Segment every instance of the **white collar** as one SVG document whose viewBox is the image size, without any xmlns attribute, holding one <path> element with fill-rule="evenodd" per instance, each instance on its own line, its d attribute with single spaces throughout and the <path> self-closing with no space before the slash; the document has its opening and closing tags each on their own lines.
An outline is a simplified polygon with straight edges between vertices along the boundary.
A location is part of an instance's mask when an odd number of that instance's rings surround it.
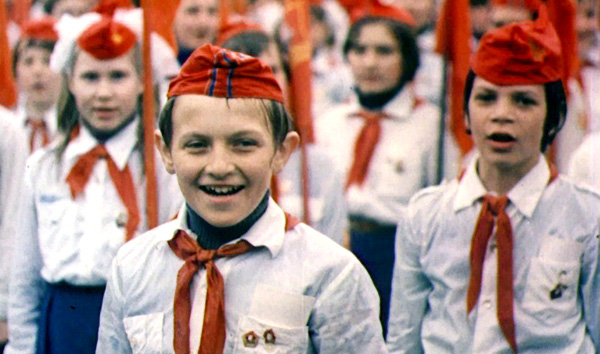
<svg viewBox="0 0 600 354">
<path fill-rule="evenodd" d="M 243 239 L 247 241 L 255 247 L 266 247 L 271 254 L 272 258 L 276 257 L 280 252 L 283 246 L 286 224 L 286 219 L 285 214 L 282 210 L 271 197 L 268 206 L 265 212 L 240 239 Z M 183 230 L 194 238 L 198 238 L 189 227 L 187 220 L 187 207 L 184 202 L 175 221 L 176 229 L 171 233 L 166 233 L 160 236 L 161 240 L 168 241 L 172 239 L 178 230 Z M 235 243 L 240 240 L 236 239 L 227 243 L 229 244 Z"/>
<path fill-rule="evenodd" d="M 550 170 L 546 161 L 542 155 L 540 155 L 537 164 L 508 192 L 507 196 L 512 204 L 524 215 L 530 219 L 547 185 L 550 178 Z M 457 212 L 472 205 L 488 193 L 477 174 L 476 165 L 478 156 L 471 161 L 458 185 L 457 193 L 454 200 L 454 212 Z"/>
<path fill-rule="evenodd" d="M 107 140 L 104 144 L 110 156 L 120 170 L 123 170 L 126 166 L 130 156 L 134 149 L 138 141 L 137 133 L 139 117 L 136 118 L 115 135 Z M 66 161 L 74 160 L 92 149 L 99 144 L 97 140 L 91 134 L 87 128 L 80 124 L 80 134 L 68 144 L 64 154 Z"/>
</svg>

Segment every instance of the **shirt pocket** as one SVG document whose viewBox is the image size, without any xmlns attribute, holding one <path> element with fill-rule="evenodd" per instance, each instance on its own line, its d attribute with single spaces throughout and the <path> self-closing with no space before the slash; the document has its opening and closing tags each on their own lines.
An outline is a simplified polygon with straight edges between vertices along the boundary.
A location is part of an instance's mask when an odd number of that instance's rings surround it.
<svg viewBox="0 0 600 354">
<path fill-rule="evenodd" d="M 270 324 L 263 320 L 247 316 L 242 316 L 235 331 L 234 346 L 234 353 L 257 353 L 261 354 L 266 353 L 270 354 L 307 353 L 309 345 L 308 330 L 307 326 L 292 328 L 277 326 Z"/>
<path fill-rule="evenodd" d="M 39 230 L 40 235 L 51 237 L 57 234 L 59 230 L 64 230 L 61 225 L 72 225 L 72 220 L 66 220 L 74 216 L 68 211 L 71 200 L 70 195 L 60 194 L 43 194 L 39 196 L 36 204 Z"/>
<path fill-rule="evenodd" d="M 524 310 L 529 313 L 540 321 L 547 325 L 555 325 L 560 323 L 566 319 L 573 316 L 577 316 L 579 312 L 577 303 L 579 278 L 580 272 L 580 265 L 578 261 L 568 262 L 558 262 L 534 257 L 531 261 L 524 294 L 523 303 Z"/>
<path fill-rule="evenodd" d="M 146 354 L 163 353 L 163 331 L 164 313 L 152 313 L 154 314 L 139 315 L 125 318 L 123 322 L 128 339 L 133 353 L 142 353 Z"/>
</svg>

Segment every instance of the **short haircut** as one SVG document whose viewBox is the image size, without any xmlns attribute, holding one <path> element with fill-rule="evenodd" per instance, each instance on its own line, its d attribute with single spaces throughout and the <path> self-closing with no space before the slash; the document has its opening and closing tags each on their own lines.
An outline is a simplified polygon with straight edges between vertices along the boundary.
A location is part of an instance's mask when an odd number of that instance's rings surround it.
<svg viewBox="0 0 600 354">
<path fill-rule="evenodd" d="M 353 24 L 350 28 L 345 42 L 343 46 L 343 52 L 346 58 L 349 51 L 353 49 L 356 45 L 362 29 L 366 25 L 378 23 L 384 24 L 391 32 L 400 48 L 402 59 L 402 75 L 399 81 L 399 87 L 414 79 L 417 70 L 420 64 L 420 57 L 414 30 L 404 23 L 390 19 L 381 17 L 364 17 Z"/>
<path fill-rule="evenodd" d="M 271 41 L 270 37 L 265 32 L 257 31 L 246 31 L 234 35 L 221 45 L 224 48 L 234 51 L 240 52 L 254 57 L 258 57 L 269 48 Z"/>
<path fill-rule="evenodd" d="M 281 145 L 284 141 L 288 133 L 294 130 L 293 120 L 285 108 L 283 104 L 277 101 L 266 99 L 259 99 L 263 104 L 264 111 L 271 126 L 273 139 L 277 146 Z M 173 133 L 173 125 L 172 118 L 174 106 L 177 97 L 170 97 L 161 111 L 158 122 L 158 126 L 162 136 L 163 140 L 168 147 L 171 148 Z"/>
<path fill-rule="evenodd" d="M 46 50 L 51 53 L 55 47 L 56 41 L 31 38 L 19 40 L 15 48 L 13 55 L 12 70 L 15 77 L 17 76 L 16 67 L 17 63 L 25 49 L 33 48 L 37 48 Z"/>
<path fill-rule="evenodd" d="M 540 149 L 544 153 L 547 148 L 553 141 L 558 132 L 562 129 L 566 121 L 567 111 L 567 105 L 566 96 L 562 81 L 561 79 L 543 84 L 544 87 L 547 111 L 543 129 L 543 134 Z M 463 110 L 469 119 L 469 100 L 473 89 L 474 81 L 477 76 L 471 69 L 467 76 L 465 86 L 463 101 Z"/>
</svg>

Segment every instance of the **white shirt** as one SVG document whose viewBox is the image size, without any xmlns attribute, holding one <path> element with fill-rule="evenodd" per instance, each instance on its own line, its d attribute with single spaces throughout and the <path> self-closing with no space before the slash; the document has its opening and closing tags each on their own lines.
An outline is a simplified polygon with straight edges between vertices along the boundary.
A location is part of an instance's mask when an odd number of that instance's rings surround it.
<svg viewBox="0 0 600 354">
<path fill-rule="evenodd" d="M 16 237 L 16 222 L 18 218 L 18 203 L 20 199 L 20 192 L 22 179 L 25 169 L 25 161 L 28 155 L 28 150 L 25 137 L 15 122 L 15 118 L 10 111 L 0 108 L 0 130 L 2 134 L 0 141 L 0 320 L 6 320 L 8 305 L 8 295 L 11 254 Z"/>
<path fill-rule="evenodd" d="M 383 223 L 396 224 L 401 208 L 407 204 L 411 196 L 420 189 L 436 182 L 440 114 L 436 107 L 425 102 L 415 106 L 415 98 L 411 89 L 407 87 L 383 107 L 383 112 L 390 117 L 381 120 L 381 133 L 379 142 L 374 151 L 364 185 L 352 185 L 346 192 L 349 214 L 370 218 Z M 345 186 L 345 179 L 353 163 L 355 142 L 365 123 L 363 119 L 353 115 L 362 110 L 358 102 L 354 101 L 336 107 L 318 119 L 315 123 L 316 142 L 332 153 L 345 177 L 340 183 Z"/>
<path fill-rule="evenodd" d="M 265 213 L 242 238 L 258 248 L 240 256 L 216 259 L 215 264 L 224 278 L 225 292 L 226 328 L 227 332 L 224 353 L 386 353 L 378 317 L 378 297 L 371 280 L 363 267 L 351 253 L 305 224 L 301 224 L 286 233 L 284 212 L 271 200 Z M 183 207 L 177 220 L 165 224 L 126 244 L 119 252 L 112 266 L 111 276 L 107 287 L 101 315 L 97 353 L 168 353 L 173 351 L 173 305 L 177 274 L 184 261 L 176 257 L 167 243 L 179 228 L 193 235 L 186 225 L 186 211 Z M 190 337 L 190 347 L 192 354 L 198 351 L 206 294 L 206 270 L 201 268 L 195 276 L 191 288 L 192 307 Z M 255 349 L 244 347 L 243 335 L 253 330 L 260 339 Z M 275 346 L 265 344 L 263 333 L 272 328 L 276 337 Z"/>
<path fill-rule="evenodd" d="M 584 140 L 571 157 L 567 174 L 576 182 L 585 184 L 600 191 L 600 131 L 589 133 Z"/>
<path fill-rule="evenodd" d="M 58 125 L 56 111 L 56 107 L 52 107 L 52 108 L 46 111 L 44 115 L 43 120 L 46 125 L 50 142 L 57 136 Z M 17 120 L 27 139 L 27 143 L 29 147 L 29 143 L 32 131 L 32 127 L 26 124 L 28 117 L 26 110 L 23 104 L 17 106 L 14 112 Z M 41 139 L 41 135 L 38 135 L 34 141 L 34 146 L 33 151 L 43 147 L 43 140 Z M 19 101 L 26 101 L 23 99 Z"/>
<path fill-rule="evenodd" d="M 80 134 L 69 143 L 60 161 L 57 157 L 57 144 L 35 152 L 28 160 L 22 199 L 21 221 L 19 225 L 12 272 L 9 315 L 10 333 L 8 352 L 33 351 L 37 329 L 37 323 L 44 290 L 44 282 L 56 283 L 64 281 L 72 285 L 105 285 L 112 260 L 125 240 L 124 222 L 127 212 L 110 177 L 105 159 L 98 160 L 83 193 L 73 201 L 69 187 L 65 180 L 71 169 L 81 155 L 86 153 L 99 143 L 82 126 Z M 139 187 L 136 191 L 141 220 L 137 230 L 138 234 L 147 230 L 145 180 L 142 169 L 142 154 L 137 145 L 137 119 L 104 144 L 119 170 L 129 166 L 135 185 Z M 159 222 L 165 222 L 175 215 L 183 199 L 175 178 L 166 172 L 156 156 L 156 170 L 159 211 Z"/>
<path fill-rule="evenodd" d="M 481 292 L 477 304 L 467 317 L 466 297 L 470 274 L 469 255 L 473 233 L 481 207 L 481 198 L 487 193 L 478 176 L 473 161 L 462 178 L 437 187 L 431 187 L 415 195 L 398 225 L 391 309 L 388 337 L 388 349 L 393 353 L 513 353 L 499 327 L 497 317 L 497 260 L 495 236 L 490 240 L 484 261 Z M 600 341 L 600 275 L 598 246 L 600 195 L 572 184 L 561 177 L 548 184 L 550 173 L 546 162 L 541 156 L 538 164 L 509 191 L 507 210 L 513 230 L 514 315 L 518 353 L 596 353 Z M 559 284 L 566 285 L 561 296 L 552 300 L 549 294 Z"/>
<path fill-rule="evenodd" d="M 306 149 L 308 162 L 309 198 L 310 225 L 318 231 L 326 235 L 341 244 L 348 225 L 348 217 L 343 187 L 341 173 L 336 168 L 332 156 L 325 150 L 313 144 L 308 144 Z M 282 209 L 301 220 L 304 216 L 302 184 L 301 152 L 299 148 L 291 156 L 283 170 L 278 174 L 279 196 L 278 202 Z"/>
</svg>

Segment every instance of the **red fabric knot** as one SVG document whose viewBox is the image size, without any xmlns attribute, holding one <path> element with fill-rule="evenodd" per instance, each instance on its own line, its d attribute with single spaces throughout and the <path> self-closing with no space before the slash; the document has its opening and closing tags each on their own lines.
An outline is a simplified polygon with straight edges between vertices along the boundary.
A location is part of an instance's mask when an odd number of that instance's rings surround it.
<svg viewBox="0 0 600 354">
<path fill-rule="evenodd" d="M 71 194 L 73 199 L 77 198 L 84 190 L 90 178 L 96 163 L 99 159 L 106 159 L 109 173 L 112 181 L 115 186 L 120 198 L 127 210 L 128 214 L 128 219 L 125 225 L 126 235 L 126 241 L 132 239 L 139 224 L 140 220 L 139 210 L 137 202 L 136 189 L 129 167 L 127 166 L 121 171 L 110 156 L 104 145 L 98 145 L 81 156 L 74 165 L 67 176 L 66 181 L 70 185 Z"/>
<path fill-rule="evenodd" d="M 256 248 L 247 241 L 242 239 L 236 243 L 225 245 L 215 250 L 202 249 L 195 240 L 182 230 L 178 230 L 173 238 L 168 243 L 171 249 L 177 257 L 185 261 L 178 273 L 174 302 L 174 335 L 173 346 L 176 354 L 190 354 L 190 328 L 191 308 L 190 287 L 193 277 L 200 268 L 205 266 L 207 275 L 207 291 L 203 324 L 200 345 L 198 354 L 215 354 L 222 353 L 225 345 L 226 336 L 224 279 L 214 263 L 215 259 L 226 257 L 234 257 L 250 251 Z M 299 223 L 298 219 L 286 213 L 285 231 L 290 231 Z"/>
<path fill-rule="evenodd" d="M 467 296 L 467 315 L 474 308 L 480 296 L 483 267 L 487 246 L 495 224 L 496 228 L 498 266 L 497 267 L 497 316 L 499 325 L 507 341 L 512 349 L 517 352 L 513 304 L 514 293 L 513 286 L 513 236 L 511 222 L 505 210 L 509 200 L 506 196 L 496 197 L 485 195 L 483 199 L 482 207 L 471 242 L 470 259 L 471 270 Z"/>
<path fill-rule="evenodd" d="M 377 145 L 380 139 L 381 131 L 381 127 L 380 120 L 389 116 L 382 112 L 369 112 L 363 110 L 353 115 L 362 118 L 365 122 L 355 142 L 353 163 L 349 171 L 346 183 L 346 190 L 353 184 L 362 185 L 366 178 L 371 160 Z"/>
<path fill-rule="evenodd" d="M 35 119 L 29 118 L 24 122 L 27 126 L 31 127 L 30 141 L 30 152 L 33 152 L 35 148 L 35 141 L 37 140 L 37 136 L 41 136 L 42 146 L 45 146 L 50 142 L 48 129 L 46 124 L 44 120 L 40 119 Z"/>
</svg>

